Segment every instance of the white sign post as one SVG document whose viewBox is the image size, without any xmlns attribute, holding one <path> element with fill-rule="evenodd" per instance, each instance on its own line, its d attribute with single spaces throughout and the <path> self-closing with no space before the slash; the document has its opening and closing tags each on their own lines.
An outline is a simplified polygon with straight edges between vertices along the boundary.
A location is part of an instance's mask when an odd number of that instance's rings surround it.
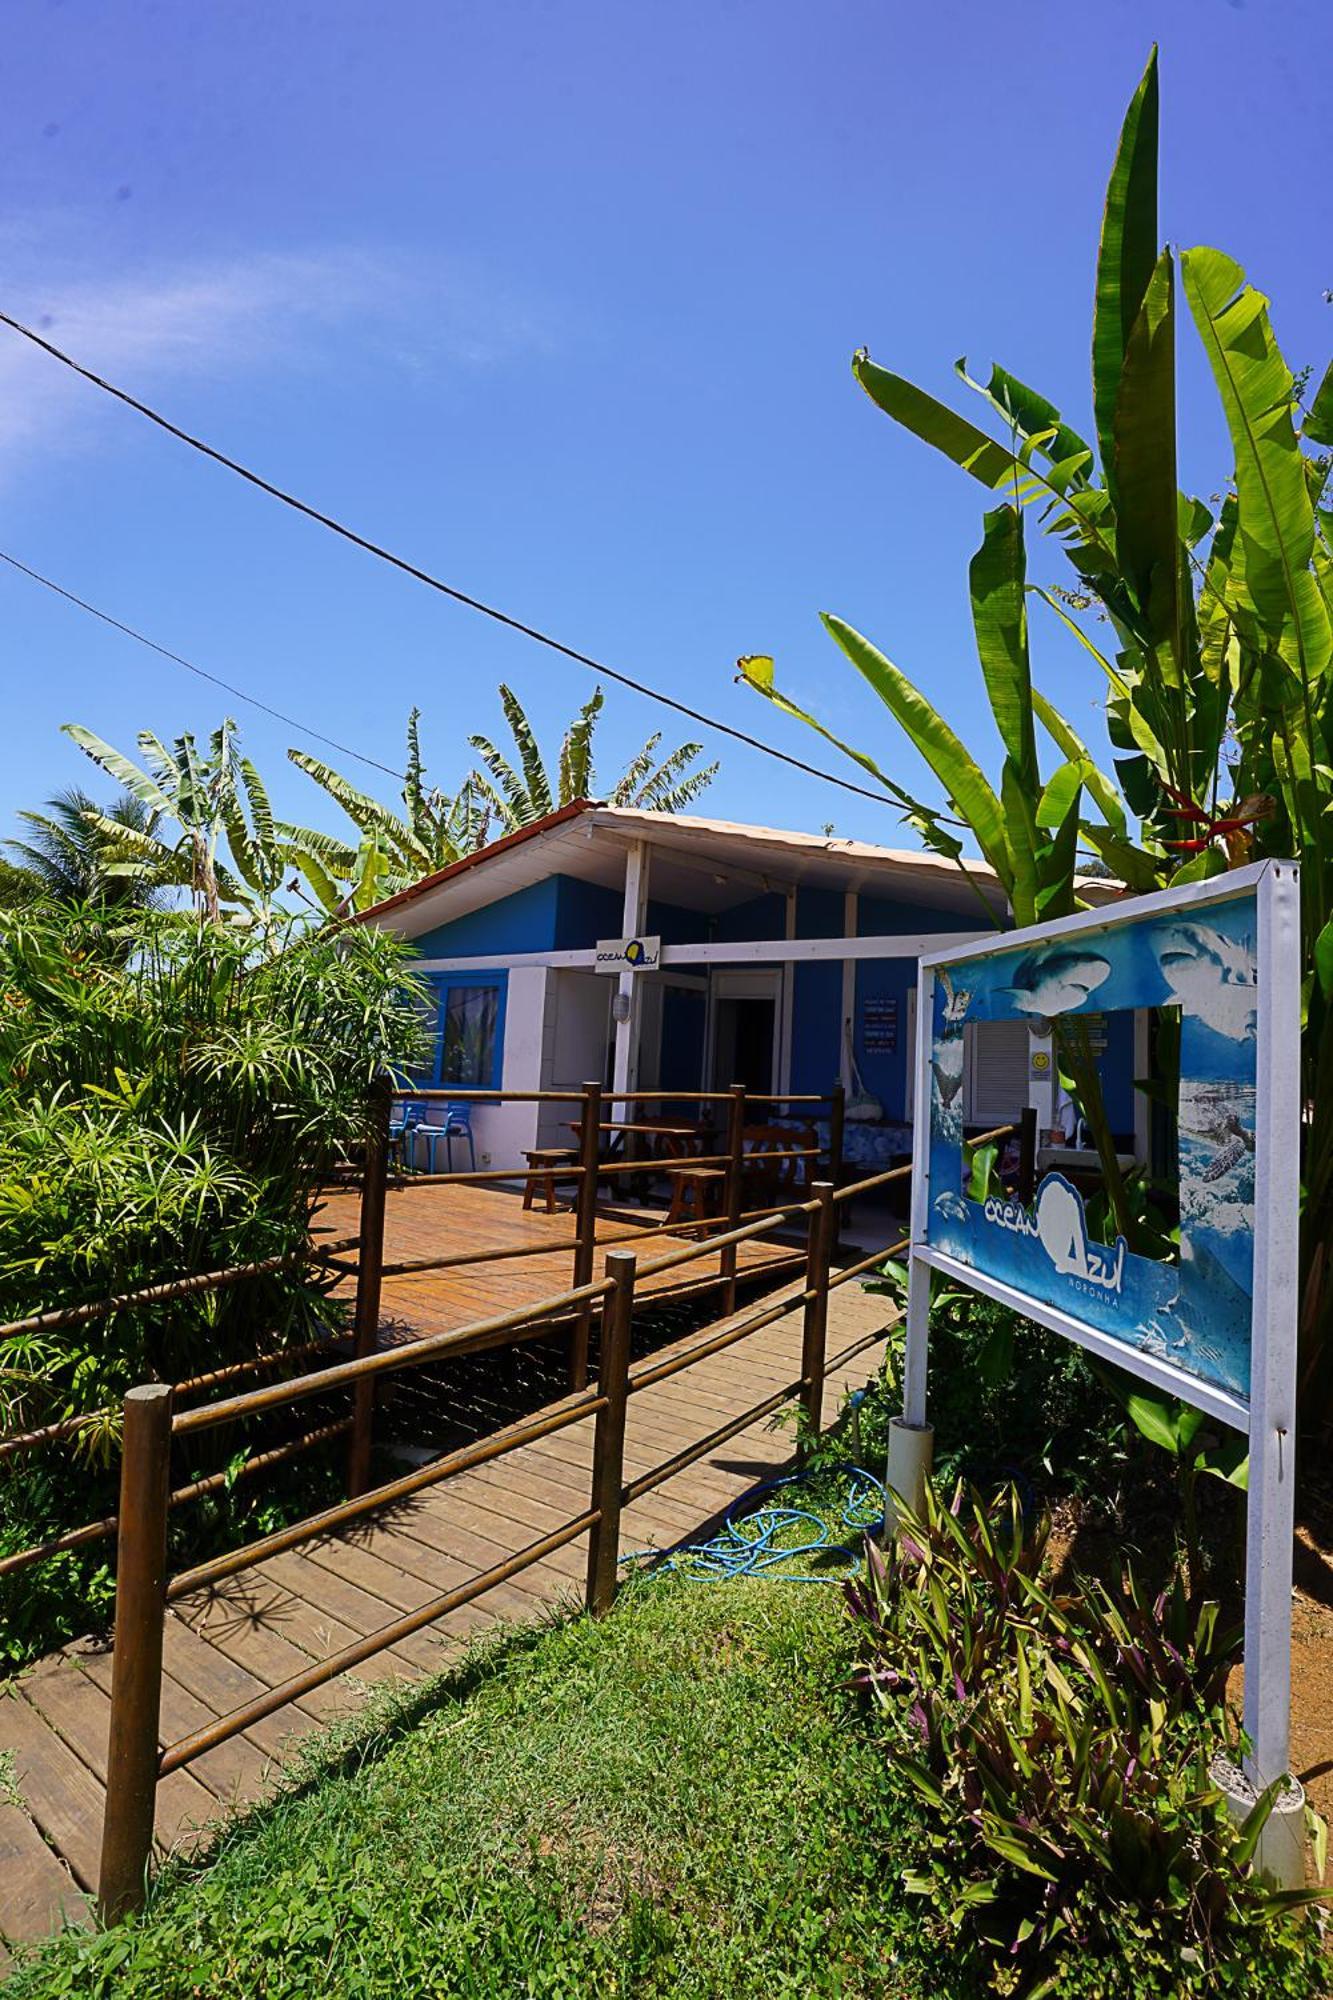
<svg viewBox="0 0 1333 2000">
<path fill-rule="evenodd" d="M 1300 893 L 1296 864 L 1269 860 L 1215 878 L 921 957 L 916 1016 L 916 1098 L 903 1413 L 890 1429 L 889 1490 L 917 1506 L 932 1452 L 927 1403 L 930 1281 L 934 1272 L 1009 1307 L 1246 1434 L 1249 1443 L 1243 1723 L 1251 1747 L 1243 1771 L 1218 1771 L 1236 1812 L 1289 1768 L 1300 1126 Z M 965 1028 L 976 1021 L 1024 1018 L 1042 1047 L 1055 1049 L 1061 1024 L 1109 1009 L 1179 1008 L 1182 1090 L 1178 1109 L 1181 1240 L 1178 1266 L 1131 1254 L 1123 1238 L 1102 1245 L 1087 1230 L 1081 1197 L 1061 1172 L 1042 1174 L 1032 1203 L 971 1197 L 964 1178 L 961 1086 Z M 1266 1872 L 1287 1884 L 1302 1880 L 1302 1797 L 1294 1784 L 1280 1797 L 1261 1846 Z"/>
</svg>

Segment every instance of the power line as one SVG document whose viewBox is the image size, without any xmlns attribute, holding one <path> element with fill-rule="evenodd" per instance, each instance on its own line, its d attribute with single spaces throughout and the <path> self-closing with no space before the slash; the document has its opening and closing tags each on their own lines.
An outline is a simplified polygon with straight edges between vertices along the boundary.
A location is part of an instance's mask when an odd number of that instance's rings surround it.
<svg viewBox="0 0 1333 2000">
<path fill-rule="evenodd" d="M 596 673 L 676 712 L 699 725 L 729 737 L 810 776 L 882 805 L 886 795 L 817 767 L 746 732 L 706 714 L 618 670 L 446 582 L 283 489 L 175 423 L 127 391 L 99 375 L 10 314 L 0 311 L 0 322 L 101 391 L 135 411 L 163 431 L 270 496 L 372 556 L 469 609 Z"/>
<path fill-rule="evenodd" d="M 0 560 L 82 611 L 202 679 L 224 690 L 242 702 L 282 722 L 294 730 L 383 773 L 406 782 L 406 775 L 314 729 L 246 692 L 234 684 L 207 670 L 94 605 L 1 549 Z"/>
</svg>

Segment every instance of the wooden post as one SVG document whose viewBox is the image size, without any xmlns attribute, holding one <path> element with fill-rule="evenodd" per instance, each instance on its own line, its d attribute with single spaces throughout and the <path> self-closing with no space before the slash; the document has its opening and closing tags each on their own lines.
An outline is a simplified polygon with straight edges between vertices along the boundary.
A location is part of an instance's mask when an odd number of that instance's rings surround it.
<svg viewBox="0 0 1333 2000">
<path fill-rule="evenodd" d="M 805 1438 L 807 1443 L 818 1436 L 822 1428 L 823 1399 L 830 1264 L 837 1228 L 833 1183 L 826 1181 L 816 1183 L 811 1193 L 821 1205 L 810 1213 L 806 1267 L 806 1289 L 809 1293 L 804 1310 L 801 1375 L 802 1379 L 801 1403 L 806 1417 Z"/>
<path fill-rule="evenodd" d="M 591 1282 L 595 1258 L 596 1211 L 602 1111 L 602 1084 L 596 1080 L 584 1082 L 578 1149 L 579 1176 L 576 1197 L 576 1225 L 572 1282 L 575 1289 Z M 591 1307 L 587 1303 L 578 1309 L 571 1335 L 568 1367 L 569 1387 L 576 1391 L 587 1385 Z"/>
<path fill-rule="evenodd" d="M 830 1135 L 829 1146 L 829 1177 L 835 1189 L 840 1185 L 842 1177 L 845 1134 L 845 1117 L 846 1091 L 844 1083 L 840 1079 L 834 1083 L 831 1093 Z"/>
<path fill-rule="evenodd" d="M 743 1208 L 744 1174 L 744 1134 L 747 1094 L 745 1085 L 734 1083 L 730 1086 L 727 1146 L 728 1162 L 726 1169 L 725 1197 L 728 1232 L 738 1227 Z M 734 1313 L 736 1301 L 737 1244 L 725 1245 L 720 1254 L 720 1275 L 724 1281 L 722 1292 L 722 1317 Z"/>
<path fill-rule="evenodd" d="M 616 1590 L 624 1467 L 624 1449 L 636 1260 L 633 1251 L 613 1250 L 607 1254 L 605 1271 L 615 1287 L 607 1296 L 603 1308 L 598 1375 L 598 1392 L 607 1398 L 607 1407 L 597 1413 L 594 1441 L 592 1503 L 600 1515 L 590 1531 L 587 1580 L 587 1609 L 592 1616 L 602 1616 L 611 1608 Z"/>
<path fill-rule="evenodd" d="M 98 1887 L 99 1911 L 104 1922 L 113 1923 L 144 1906 L 152 1839 L 159 1754 L 158 1742 L 165 1601 L 172 1396 L 170 1384 L 154 1384 L 133 1388 L 125 1395 L 119 1516 L 113 1664 L 106 1793 Z"/>
<path fill-rule="evenodd" d="M 1022 1109 L 1020 1117 L 1019 1156 L 1017 1191 L 1019 1200 L 1025 1205 L 1031 1203 L 1035 1191 L 1036 1175 L 1037 1109 L 1030 1105 Z"/>
<path fill-rule="evenodd" d="M 830 1095 L 829 1179 L 835 1189 L 841 1185 L 843 1177 L 845 1136 L 846 1085 L 840 1077 L 834 1083 Z M 846 1210 L 851 1207 L 849 1202 L 835 1209 L 835 1235 L 830 1245 L 830 1255 L 836 1250 L 838 1241 L 837 1231 Z"/>
<path fill-rule="evenodd" d="M 374 1352 L 378 1345 L 392 1086 L 387 1078 L 379 1078 L 372 1087 L 369 1103 L 360 1211 L 358 1269 L 354 1319 L 354 1356 L 359 1359 Z M 376 1385 L 369 1379 L 355 1384 L 347 1479 L 348 1496 L 354 1498 L 366 1491 L 370 1483 Z"/>
</svg>

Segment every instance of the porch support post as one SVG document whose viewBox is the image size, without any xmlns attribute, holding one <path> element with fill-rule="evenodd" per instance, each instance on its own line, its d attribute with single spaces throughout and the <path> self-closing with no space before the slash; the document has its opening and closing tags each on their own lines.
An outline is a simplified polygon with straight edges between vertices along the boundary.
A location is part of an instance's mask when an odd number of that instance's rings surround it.
<svg viewBox="0 0 1333 2000">
<path fill-rule="evenodd" d="M 612 1090 L 616 1093 L 631 1091 L 637 1084 L 641 1008 L 636 988 L 637 974 L 627 969 L 618 976 L 618 990 L 625 1018 L 615 1021 Z M 622 927 L 622 934 L 627 937 L 638 935 L 644 927 L 648 885 L 648 850 L 646 841 L 635 840 L 627 852 Z M 616 1112 L 622 1122 L 633 1122 L 633 1106 L 621 1104 Z"/>
<path fill-rule="evenodd" d="M 842 962 L 842 981 L 838 1059 L 839 1073 L 845 1092 L 852 1090 L 852 1041 L 854 1030 L 856 963 L 852 957 L 844 956 Z M 843 934 L 846 939 L 856 938 L 859 922 L 859 904 L 857 892 L 849 891 L 844 894 Z"/>
<path fill-rule="evenodd" d="M 790 960 L 783 964 L 781 972 L 781 1006 L 776 1089 L 785 1094 L 792 1089 L 792 1069 L 794 1016 L 795 964 Z M 793 884 L 785 891 L 785 938 L 792 941 L 797 935 L 797 889 Z"/>
</svg>

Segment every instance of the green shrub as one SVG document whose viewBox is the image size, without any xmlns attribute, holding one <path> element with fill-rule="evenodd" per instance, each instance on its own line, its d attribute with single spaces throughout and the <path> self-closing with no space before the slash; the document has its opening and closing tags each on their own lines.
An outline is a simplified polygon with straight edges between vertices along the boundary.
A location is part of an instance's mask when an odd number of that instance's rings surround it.
<svg viewBox="0 0 1333 2000">
<path fill-rule="evenodd" d="M 1014 1488 L 990 1505 L 959 1487 L 950 1506 L 930 1490 L 922 1517 L 907 1516 L 888 1556 L 871 1549 L 866 1582 L 847 1587 L 862 1646 L 857 1678 L 883 1718 L 893 1783 L 906 1778 L 930 1811 L 928 1857 L 906 1873 L 907 1885 L 950 1914 L 963 1946 L 983 1959 L 994 1991 L 1036 1995 L 1316 1994 L 1324 1991 L 1317 1927 L 1297 1910 L 1306 1893 L 1271 1893 L 1256 1876 L 1250 1859 L 1273 1799 L 1269 1792 L 1242 1828 L 1234 1827 L 1208 1767 L 1224 1741 L 1223 1686 L 1239 1638 L 1219 1630 L 1216 1605 L 1193 1609 L 1182 1583 L 1148 1606 L 1128 1574 L 1116 1591 L 1092 1582 L 1057 1598 L 1039 1580 L 1049 1522 L 1027 1525 Z"/>
<path fill-rule="evenodd" d="M 357 926 L 336 935 L 295 925 L 256 944 L 246 933 L 182 915 L 36 904 L 0 915 L 0 1320 L 8 1321 L 209 1270 L 281 1256 L 305 1244 L 322 1180 L 333 1162 L 363 1135 L 369 1082 L 383 1069 L 403 1071 L 422 1054 L 422 1010 L 398 939 Z M 329 1297 L 330 1277 L 300 1265 L 215 1292 L 7 1338 L 0 1348 L 0 1429 L 13 1432 L 80 1415 L 89 1420 L 77 1440 L 0 1462 L 0 1556 L 113 1512 L 119 1399 L 137 1380 L 176 1380 L 281 1346 L 305 1342 L 341 1324 L 346 1308 Z M 16 1658 L 91 1625 L 109 1597 L 108 1546 L 102 1543 L 0 1581 L 0 1652 Z M 220 1469 L 235 1440 L 197 1440 L 188 1475 Z M 236 1521 L 252 1503 L 241 1487 L 220 1509 Z"/>
<path fill-rule="evenodd" d="M 1126 1461 L 1124 1413 L 1077 1345 L 976 1294 L 938 1287 L 931 1301 L 930 1416 L 935 1429 L 936 1477 L 945 1485 L 960 1477 L 985 1486 L 1011 1479 L 1041 1492 L 1104 1501 L 1114 1493 Z M 889 1338 L 884 1373 L 862 1403 L 857 1417 L 862 1464 L 883 1467 L 890 1419 L 901 1411 L 903 1328 L 901 1321 Z M 883 1276 L 866 1286 L 905 1302 L 905 1269 L 888 1261 Z"/>
</svg>

